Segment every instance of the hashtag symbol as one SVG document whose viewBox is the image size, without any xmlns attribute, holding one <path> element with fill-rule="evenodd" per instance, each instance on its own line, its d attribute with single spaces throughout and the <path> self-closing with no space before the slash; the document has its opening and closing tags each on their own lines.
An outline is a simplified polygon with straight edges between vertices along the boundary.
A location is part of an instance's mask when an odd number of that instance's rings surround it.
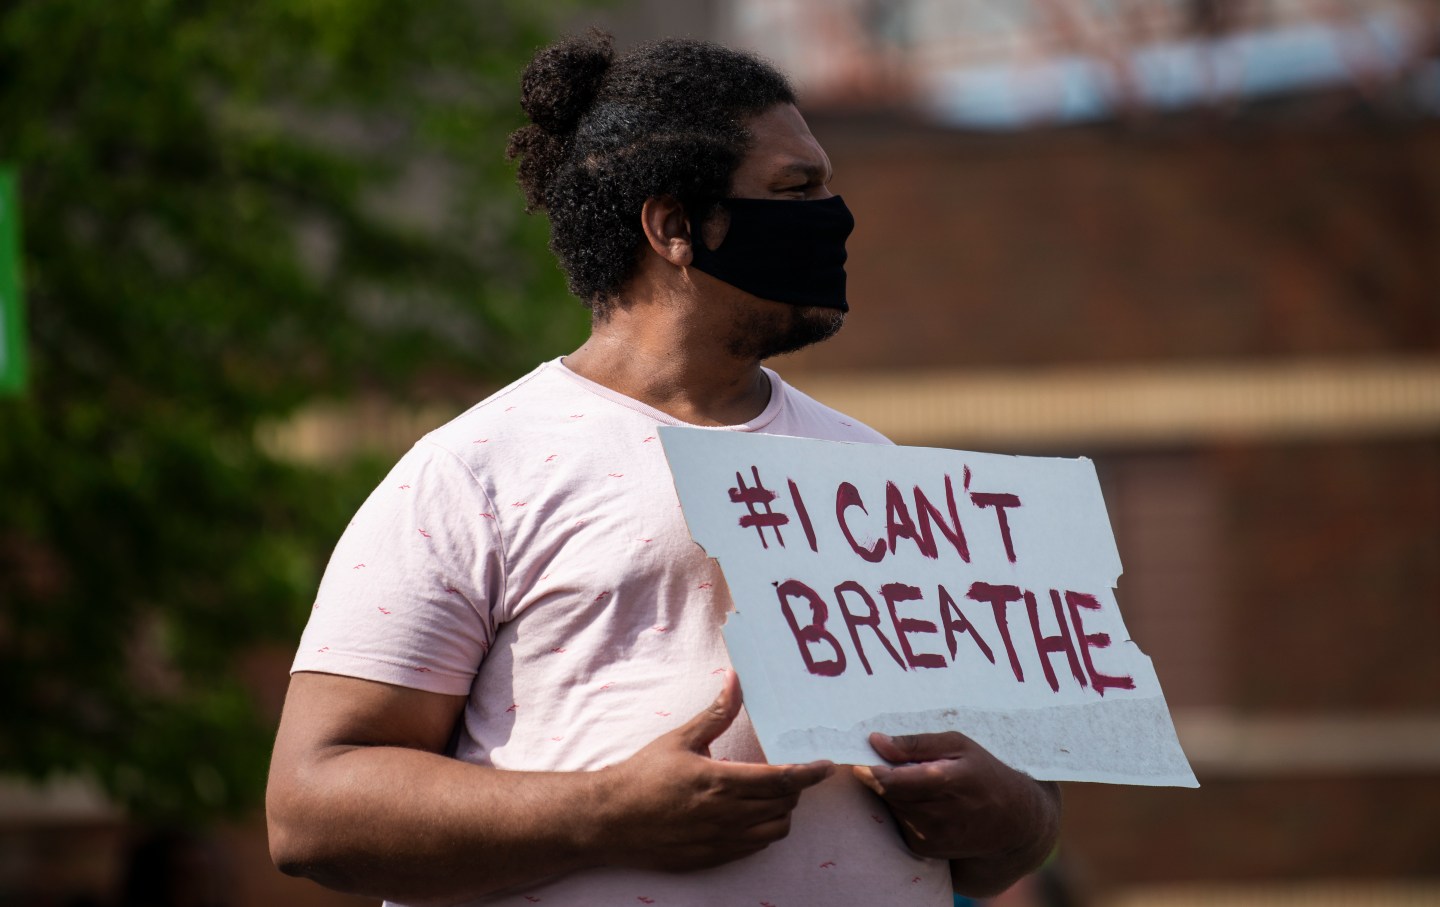
<svg viewBox="0 0 1440 907">
<path fill-rule="evenodd" d="M 777 542 L 784 548 L 784 543 L 779 528 L 789 522 L 789 518 L 784 513 L 775 513 L 769 504 L 777 497 L 777 493 L 764 487 L 758 473 L 758 467 L 751 466 L 755 486 L 749 488 L 740 472 L 736 473 L 737 487 L 729 489 L 729 497 L 732 502 L 745 505 L 748 514 L 739 518 L 739 525 L 746 528 L 755 527 L 763 547 L 769 549 L 764 532 L 767 527 L 773 529 Z M 763 507 L 763 512 L 756 508 Z"/>
</svg>

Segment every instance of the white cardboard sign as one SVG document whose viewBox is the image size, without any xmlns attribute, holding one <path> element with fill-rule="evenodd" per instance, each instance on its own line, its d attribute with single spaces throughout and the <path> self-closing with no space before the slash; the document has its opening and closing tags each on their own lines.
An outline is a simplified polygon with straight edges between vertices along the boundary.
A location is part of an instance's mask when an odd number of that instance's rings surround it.
<svg viewBox="0 0 1440 907">
<path fill-rule="evenodd" d="M 1090 460 L 1018 457 L 940 449 L 845 443 L 693 428 L 663 427 L 659 431 L 691 534 L 724 571 L 736 607 L 725 627 L 726 644 L 744 687 L 746 706 L 768 759 L 774 764 L 829 759 L 838 763 L 871 764 L 879 759 L 866 741 L 869 731 L 897 734 L 959 730 L 1005 762 L 1039 779 L 1198 787 L 1180 747 L 1151 661 L 1130 641 L 1112 592 L 1122 570 L 1094 468 Z"/>
</svg>

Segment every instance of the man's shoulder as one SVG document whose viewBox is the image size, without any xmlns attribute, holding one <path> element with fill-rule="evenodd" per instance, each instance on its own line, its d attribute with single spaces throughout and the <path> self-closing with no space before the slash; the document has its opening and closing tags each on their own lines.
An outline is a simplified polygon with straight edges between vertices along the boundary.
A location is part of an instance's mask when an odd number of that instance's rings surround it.
<svg viewBox="0 0 1440 907">
<path fill-rule="evenodd" d="M 415 446 L 430 452 L 421 456 L 444 456 L 462 462 L 476 478 L 487 484 L 502 479 L 525 481 L 540 474 L 550 479 L 628 440 L 639 441 L 654 433 L 654 420 L 595 391 L 556 360 L 551 360 L 485 398 L 447 423 L 426 434 Z"/>
<path fill-rule="evenodd" d="M 863 422 L 823 403 L 771 372 L 783 387 L 786 398 L 785 410 L 766 431 L 773 433 L 827 440 L 861 443 L 894 444 L 885 435 Z"/>
<path fill-rule="evenodd" d="M 451 451 L 465 459 L 464 452 L 532 430 L 547 417 L 566 409 L 568 392 L 572 390 L 568 382 L 557 380 L 552 360 L 540 364 L 530 372 L 484 398 L 449 421 L 426 434 L 422 442 Z"/>
</svg>

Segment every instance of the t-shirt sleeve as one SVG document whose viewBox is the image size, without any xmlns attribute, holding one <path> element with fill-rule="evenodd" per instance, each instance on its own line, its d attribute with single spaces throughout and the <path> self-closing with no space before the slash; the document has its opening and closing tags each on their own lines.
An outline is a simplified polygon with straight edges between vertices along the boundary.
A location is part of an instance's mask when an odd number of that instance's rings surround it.
<svg viewBox="0 0 1440 907">
<path fill-rule="evenodd" d="M 339 540 L 324 576 L 291 670 L 339 674 L 447 694 L 466 695 L 494 639 L 495 615 L 503 604 L 504 551 L 485 493 L 467 466 L 449 451 L 424 439 L 405 455 L 363 504 Z"/>
</svg>

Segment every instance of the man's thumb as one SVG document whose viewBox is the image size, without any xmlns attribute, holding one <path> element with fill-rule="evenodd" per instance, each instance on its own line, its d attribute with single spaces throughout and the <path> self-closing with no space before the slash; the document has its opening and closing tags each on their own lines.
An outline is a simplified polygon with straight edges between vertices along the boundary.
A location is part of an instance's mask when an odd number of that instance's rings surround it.
<svg viewBox="0 0 1440 907">
<path fill-rule="evenodd" d="M 686 747 L 698 753 L 708 754 L 708 746 L 728 728 L 738 714 L 742 701 L 738 678 L 733 670 L 727 670 L 723 687 L 714 701 L 705 709 L 676 731 Z"/>
</svg>

